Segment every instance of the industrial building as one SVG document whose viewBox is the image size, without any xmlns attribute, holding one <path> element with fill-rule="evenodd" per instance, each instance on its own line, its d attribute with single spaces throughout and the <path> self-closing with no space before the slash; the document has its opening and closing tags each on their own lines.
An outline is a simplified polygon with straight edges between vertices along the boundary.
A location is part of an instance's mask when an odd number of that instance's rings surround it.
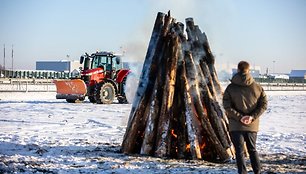
<svg viewBox="0 0 306 174">
<path fill-rule="evenodd" d="M 83 66 L 78 62 L 80 61 L 59 60 L 61 61 L 36 61 L 36 70 L 45 70 L 61 72 L 71 72 L 77 70 L 79 70 L 79 67 Z"/>
<path fill-rule="evenodd" d="M 306 70 L 291 70 L 290 74 L 289 75 L 289 80 L 292 82 L 305 82 L 306 78 Z"/>
</svg>

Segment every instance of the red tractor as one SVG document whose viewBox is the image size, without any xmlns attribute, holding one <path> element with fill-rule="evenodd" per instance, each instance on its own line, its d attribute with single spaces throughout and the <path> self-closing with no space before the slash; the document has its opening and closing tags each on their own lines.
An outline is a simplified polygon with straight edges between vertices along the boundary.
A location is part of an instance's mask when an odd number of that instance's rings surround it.
<svg viewBox="0 0 306 174">
<path fill-rule="evenodd" d="M 83 69 L 81 69 L 81 74 L 80 78 L 76 78 L 68 80 L 55 80 L 54 83 L 56 84 L 57 92 L 56 99 L 66 99 L 67 102 L 72 103 L 85 100 L 85 96 L 88 96 L 89 101 L 93 103 L 102 104 L 111 104 L 116 96 L 119 103 L 128 103 L 125 95 L 124 88 L 127 76 L 130 72 L 130 70 L 124 69 L 122 63 L 120 56 L 114 54 L 110 52 L 97 52 L 91 55 L 86 54 L 80 58 L 80 63 L 83 64 Z"/>
</svg>

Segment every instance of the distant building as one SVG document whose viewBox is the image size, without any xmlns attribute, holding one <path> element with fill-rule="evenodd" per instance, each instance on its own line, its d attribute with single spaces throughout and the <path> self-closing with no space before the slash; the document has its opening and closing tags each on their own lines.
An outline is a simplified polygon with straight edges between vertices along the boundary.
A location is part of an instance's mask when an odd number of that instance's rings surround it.
<svg viewBox="0 0 306 174">
<path fill-rule="evenodd" d="M 218 72 L 225 71 L 231 74 L 232 73 L 232 69 L 236 69 L 237 68 L 237 64 L 229 63 L 217 63 L 216 62 L 215 67 L 217 71 Z M 259 72 L 261 71 L 261 67 L 260 66 L 250 65 L 250 69 L 254 70 L 258 70 Z"/>
<path fill-rule="evenodd" d="M 36 70 L 48 70 L 62 72 L 71 72 L 75 70 L 78 70 L 82 65 L 78 62 L 80 61 L 74 61 L 63 60 L 59 61 L 36 61 Z"/>
<path fill-rule="evenodd" d="M 298 82 L 299 81 L 304 81 L 306 78 L 306 70 L 291 70 L 290 74 L 289 75 L 289 80 Z"/>
<path fill-rule="evenodd" d="M 258 78 L 260 77 L 260 70 L 250 69 L 250 74 L 253 76 L 251 77 Z M 232 76 L 233 76 L 237 73 L 237 69 L 235 68 L 233 68 L 232 71 Z"/>
<path fill-rule="evenodd" d="M 276 79 L 284 79 L 289 80 L 289 75 L 285 74 L 278 74 L 273 77 Z"/>
</svg>

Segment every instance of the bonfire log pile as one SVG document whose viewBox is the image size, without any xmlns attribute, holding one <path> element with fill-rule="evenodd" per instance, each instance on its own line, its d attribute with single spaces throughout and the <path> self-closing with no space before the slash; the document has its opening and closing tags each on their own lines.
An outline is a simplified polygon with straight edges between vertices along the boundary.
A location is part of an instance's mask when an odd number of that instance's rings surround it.
<svg viewBox="0 0 306 174">
<path fill-rule="evenodd" d="M 220 100 L 222 92 L 214 66 L 215 59 L 212 53 L 205 33 L 203 33 L 190 17 L 186 19 L 186 27 L 187 37 L 184 33 L 184 24 L 179 22 L 170 16 L 170 12 L 166 14 L 159 12 L 156 19 L 145 59 L 139 84 L 130 114 L 126 131 L 123 139 L 122 148 L 122 152 L 130 154 L 140 154 L 166 158 L 193 159 L 202 159 L 212 161 L 224 161 L 228 159 L 232 156 L 230 149 L 231 143 L 229 138 L 227 126 L 228 122 L 220 105 Z"/>
</svg>

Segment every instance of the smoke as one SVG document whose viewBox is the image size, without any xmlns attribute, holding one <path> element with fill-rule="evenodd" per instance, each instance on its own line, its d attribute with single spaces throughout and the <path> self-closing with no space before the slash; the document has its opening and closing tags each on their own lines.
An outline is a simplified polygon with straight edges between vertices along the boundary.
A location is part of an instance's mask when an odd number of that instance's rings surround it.
<svg viewBox="0 0 306 174">
<path fill-rule="evenodd" d="M 176 0 L 170 0 L 166 1 L 162 0 L 149 0 L 148 2 L 150 7 L 144 15 L 143 13 L 143 21 L 139 21 L 138 25 L 134 25 L 135 29 L 130 34 L 128 38 L 121 48 L 124 54 L 125 62 L 129 62 L 129 69 L 131 69 L 132 73 L 127 79 L 126 83 L 125 92 L 129 102 L 132 102 L 136 91 L 138 87 L 138 80 L 141 73 L 144 60 L 148 47 L 155 19 L 158 12 L 162 12 L 167 13 L 170 9 L 171 16 L 175 16 L 176 21 L 180 21 L 184 24 L 186 18 L 190 17 L 194 18 L 197 22 L 199 26 L 209 26 L 211 27 L 201 28 L 202 31 L 207 31 L 208 35 L 212 35 L 212 39 L 215 35 L 211 33 L 215 28 L 213 27 L 220 27 L 219 22 L 216 26 L 216 22 L 220 20 L 220 18 L 224 18 L 224 16 L 218 16 L 218 12 L 221 10 L 230 13 L 231 7 L 230 2 L 223 2 L 211 0 L 180 0 L 179 2 Z M 214 48 L 214 40 L 209 41 L 212 43 L 212 48 Z M 223 24 L 220 26 L 226 28 Z M 210 25 L 211 22 L 214 25 Z"/>
<path fill-rule="evenodd" d="M 127 99 L 129 103 L 131 103 L 135 100 L 134 99 L 138 86 L 140 75 L 142 71 L 143 62 L 130 62 L 129 64 L 129 68 L 131 71 L 131 72 L 128 76 L 126 80 L 125 88 L 124 88 L 126 96 Z"/>
</svg>

